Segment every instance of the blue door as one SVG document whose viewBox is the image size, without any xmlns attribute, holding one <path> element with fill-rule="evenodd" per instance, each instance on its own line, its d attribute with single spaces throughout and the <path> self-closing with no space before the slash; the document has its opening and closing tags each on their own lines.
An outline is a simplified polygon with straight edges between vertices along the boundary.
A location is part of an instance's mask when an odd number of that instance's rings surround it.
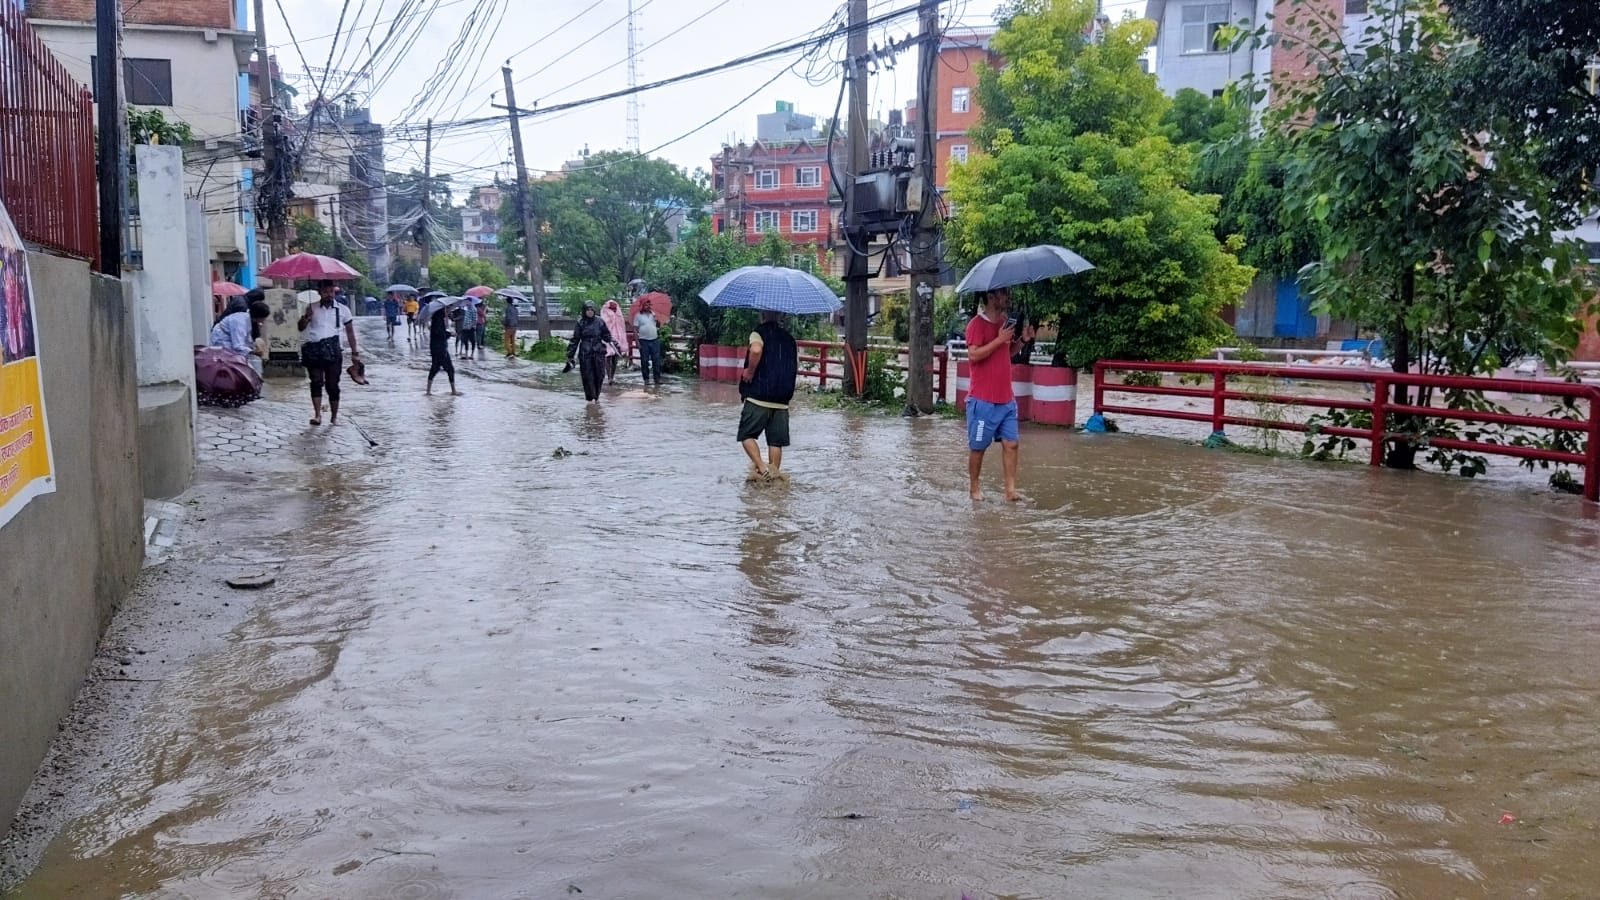
<svg viewBox="0 0 1600 900">
<path fill-rule="evenodd" d="M 1315 336 L 1317 321 L 1310 309 L 1310 297 L 1302 293 L 1297 281 L 1285 280 L 1277 282 L 1273 333 L 1275 337 L 1301 339 Z"/>
</svg>

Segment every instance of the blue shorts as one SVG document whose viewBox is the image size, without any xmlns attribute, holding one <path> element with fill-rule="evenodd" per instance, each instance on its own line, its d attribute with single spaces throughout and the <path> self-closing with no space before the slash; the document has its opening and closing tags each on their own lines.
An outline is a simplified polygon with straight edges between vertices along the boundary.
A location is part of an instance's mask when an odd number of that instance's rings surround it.
<svg viewBox="0 0 1600 900">
<path fill-rule="evenodd" d="M 1019 441 L 1018 418 L 1018 406 L 1015 400 L 1003 405 L 995 404 L 969 397 L 967 401 L 966 414 L 968 429 L 969 448 L 975 452 L 985 451 L 997 439 L 1003 442 L 1015 443 Z"/>
</svg>

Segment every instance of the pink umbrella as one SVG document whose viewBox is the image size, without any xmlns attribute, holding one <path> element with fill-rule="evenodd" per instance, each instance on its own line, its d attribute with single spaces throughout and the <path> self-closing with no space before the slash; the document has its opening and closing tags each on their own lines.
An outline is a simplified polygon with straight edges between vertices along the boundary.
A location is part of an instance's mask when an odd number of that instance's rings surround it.
<svg viewBox="0 0 1600 900">
<path fill-rule="evenodd" d="M 214 281 L 212 287 L 212 292 L 214 296 L 226 297 L 241 296 L 248 294 L 248 289 L 238 284 L 226 281 Z"/>
<path fill-rule="evenodd" d="M 487 286 L 480 285 L 469 289 L 465 292 L 465 296 L 475 298 L 482 298 L 493 294 L 495 289 Z"/>
<path fill-rule="evenodd" d="M 195 349 L 196 384 L 199 402 L 205 405 L 236 407 L 252 401 L 259 397 L 262 380 L 249 364 L 245 356 L 222 348 L 205 347 Z"/>
<path fill-rule="evenodd" d="M 260 272 L 261 276 L 278 280 L 355 280 L 362 277 L 361 273 L 340 260 L 331 257 L 307 253 L 295 253 L 276 260 Z"/>
</svg>

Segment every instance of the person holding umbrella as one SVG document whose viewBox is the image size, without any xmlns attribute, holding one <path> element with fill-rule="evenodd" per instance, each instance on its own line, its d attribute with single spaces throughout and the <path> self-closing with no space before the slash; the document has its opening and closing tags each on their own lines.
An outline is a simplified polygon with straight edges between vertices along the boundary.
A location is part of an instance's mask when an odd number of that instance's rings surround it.
<svg viewBox="0 0 1600 900">
<path fill-rule="evenodd" d="M 442 371 L 447 374 L 452 396 L 460 396 L 461 392 L 457 389 L 455 369 L 451 357 L 449 342 L 448 319 L 449 305 L 440 303 L 430 303 L 426 310 L 434 310 L 429 317 L 428 331 L 429 335 L 430 367 L 427 382 L 426 395 L 432 395 L 434 378 Z"/>
<path fill-rule="evenodd" d="M 1042 245 L 994 254 L 978 262 L 957 287 L 957 293 L 980 292 L 985 295 L 984 308 L 968 322 L 966 336 L 971 373 L 967 407 L 969 495 L 973 501 L 983 501 L 980 479 L 984 455 L 996 439 L 1001 442 L 1005 499 L 1010 503 L 1023 499 L 1016 487 L 1020 451 L 1018 409 L 1009 372 L 1013 357 L 1035 339 L 1035 330 L 1030 324 L 1017 333 L 1018 319 L 1012 312 L 1010 287 L 1091 270 L 1094 266 L 1071 250 L 1053 245 Z"/>
<path fill-rule="evenodd" d="M 791 333 L 785 328 L 782 313 L 764 311 L 761 315 L 761 324 L 750 335 L 746 364 L 740 378 L 740 394 L 744 401 L 736 437 L 752 463 L 751 480 L 788 480 L 781 470 L 783 449 L 789 445 L 789 404 L 794 394 L 798 373 L 797 345 Z M 763 467 L 758 440 L 764 434 L 767 441 L 767 464 Z"/>
<path fill-rule="evenodd" d="M 750 480 L 788 480 L 781 470 L 783 451 L 790 443 L 788 406 L 793 397 L 798 371 L 797 343 L 783 324 L 783 315 L 832 315 L 841 303 L 828 286 L 809 273 L 784 267 L 750 266 L 731 271 L 703 289 L 699 295 L 713 307 L 754 309 L 763 312 L 760 326 L 750 336 L 750 348 L 739 389 L 744 402 L 736 437 L 752 464 Z M 758 440 L 764 433 L 769 448 L 765 465 L 762 460 Z"/>
<path fill-rule="evenodd" d="M 340 330 L 348 338 L 353 362 L 360 362 L 361 358 L 355 336 L 352 311 L 346 306 L 335 301 L 335 283 L 325 278 L 317 283 L 318 300 L 307 305 L 297 324 L 303 339 L 301 357 L 310 377 L 310 388 L 314 413 L 310 425 L 322 425 L 323 393 L 327 393 L 331 424 L 336 424 L 340 400 L 339 382 L 343 355 L 340 340 Z"/>
<path fill-rule="evenodd" d="M 576 361 L 579 368 L 586 400 L 591 403 L 598 402 L 605 379 L 608 351 L 621 352 L 606 323 L 598 316 L 594 302 L 585 302 L 582 314 L 574 330 L 568 346 L 566 371 L 570 371 Z"/>
<path fill-rule="evenodd" d="M 638 310 L 633 319 L 639 347 L 640 363 L 643 383 L 649 385 L 652 380 L 658 388 L 661 384 L 662 351 L 659 336 L 659 323 L 656 316 L 651 298 L 647 296 L 640 299 L 638 303 Z"/>
</svg>

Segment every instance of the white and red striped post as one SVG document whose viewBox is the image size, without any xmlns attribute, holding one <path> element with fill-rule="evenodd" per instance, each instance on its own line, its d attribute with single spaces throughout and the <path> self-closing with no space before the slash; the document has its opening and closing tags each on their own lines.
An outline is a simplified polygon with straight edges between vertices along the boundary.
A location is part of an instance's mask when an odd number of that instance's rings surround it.
<svg viewBox="0 0 1600 900">
<path fill-rule="evenodd" d="M 1076 423 L 1076 390 L 1078 373 L 1076 369 L 1048 366 L 1034 366 L 1032 374 L 1032 389 L 1031 404 L 1033 421 L 1043 424 L 1070 426 Z"/>
</svg>

